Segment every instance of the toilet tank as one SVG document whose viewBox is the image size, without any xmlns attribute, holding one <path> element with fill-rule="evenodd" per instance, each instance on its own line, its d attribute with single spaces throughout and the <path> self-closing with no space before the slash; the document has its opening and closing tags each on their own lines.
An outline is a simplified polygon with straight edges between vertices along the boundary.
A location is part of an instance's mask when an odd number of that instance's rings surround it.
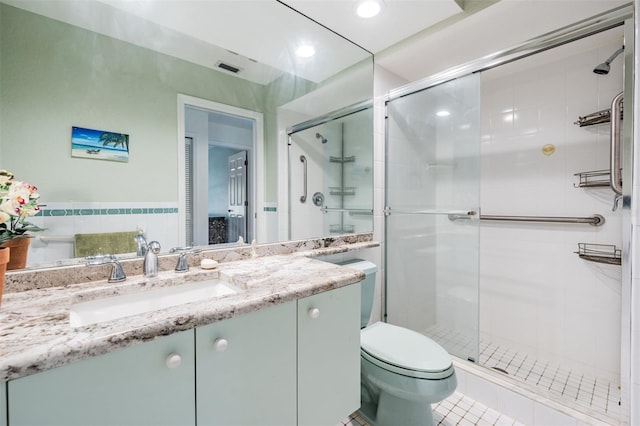
<svg viewBox="0 0 640 426">
<path fill-rule="evenodd" d="M 377 267 L 374 263 L 360 259 L 353 259 L 342 262 L 338 262 L 337 264 L 359 270 L 365 273 L 366 277 L 361 283 L 361 328 L 365 328 L 370 319 L 373 302 L 375 287 Z"/>
</svg>

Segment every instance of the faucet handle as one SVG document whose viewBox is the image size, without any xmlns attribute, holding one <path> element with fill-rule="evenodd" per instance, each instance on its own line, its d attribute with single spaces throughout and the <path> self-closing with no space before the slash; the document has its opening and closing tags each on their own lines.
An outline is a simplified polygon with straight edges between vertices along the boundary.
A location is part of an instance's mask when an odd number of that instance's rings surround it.
<svg viewBox="0 0 640 426">
<path fill-rule="evenodd" d="M 178 260 L 175 269 L 176 272 L 185 272 L 189 270 L 189 266 L 187 260 L 187 254 L 191 254 L 198 253 L 202 250 L 196 249 L 190 246 L 185 247 L 174 247 L 170 249 L 170 253 L 179 253 Z"/>
<path fill-rule="evenodd" d="M 105 255 L 97 255 L 89 256 L 85 257 L 87 267 L 88 266 L 96 266 L 106 264 L 112 264 L 112 269 L 108 281 L 109 283 L 120 282 L 124 281 L 126 277 L 121 265 L 117 259 L 114 255 L 107 254 Z"/>
</svg>

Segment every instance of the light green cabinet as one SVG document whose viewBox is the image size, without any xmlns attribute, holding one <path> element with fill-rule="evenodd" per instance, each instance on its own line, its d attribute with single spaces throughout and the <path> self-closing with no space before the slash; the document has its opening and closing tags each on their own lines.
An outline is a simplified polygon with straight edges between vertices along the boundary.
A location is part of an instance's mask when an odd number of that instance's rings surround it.
<svg viewBox="0 0 640 426">
<path fill-rule="evenodd" d="M 321 425 L 331 426 L 339 423 L 341 419 L 360 408 L 360 284 L 344 287 L 298 300 L 297 320 L 298 324 L 298 425 L 304 426 Z"/>
<path fill-rule="evenodd" d="M 7 426 L 7 400 L 6 393 L 7 383 L 0 383 L 0 426 Z"/>
<path fill-rule="evenodd" d="M 274 425 L 296 425 L 296 301 L 275 306 L 196 329 L 197 407 L 197 422 L 198 426 L 221 425 L 227 426 Z"/>
<path fill-rule="evenodd" d="M 345 287 L 275 306 L 95 357 L 8 382 L 0 387 L 0 426 L 43 425 L 88 426 L 105 425 L 258 426 L 278 425 L 332 426 L 360 407 L 360 338 L 359 329 L 360 307 L 360 285 L 350 285 Z"/>
<path fill-rule="evenodd" d="M 10 426 L 29 425 L 86 425 L 195 425 L 195 398 L 194 331 L 192 330 L 157 339 L 153 341 L 73 363 L 37 374 L 10 381 L 8 385 L 8 400 L 9 422 Z"/>
</svg>

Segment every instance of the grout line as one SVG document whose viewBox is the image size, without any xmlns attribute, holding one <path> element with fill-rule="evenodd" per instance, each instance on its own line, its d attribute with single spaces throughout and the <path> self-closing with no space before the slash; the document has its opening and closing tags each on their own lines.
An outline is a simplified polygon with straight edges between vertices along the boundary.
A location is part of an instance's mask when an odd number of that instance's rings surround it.
<svg viewBox="0 0 640 426">
<path fill-rule="evenodd" d="M 564 382 L 563 388 L 560 394 L 564 396 L 567 385 L 569 381 L 569 378 L 571 374 L 571 370 L 570 369 L 569 374 Z M 576 398 L 577 400 L 577 395 Z"/>
<path fill-rule="evenodd" d="M 597 380 L 598 379 L 594 380 L 593 386 L 591 392 L 591 397 L 589 401 L 589 405 L 592 406 L 593 404 L 594 397 L 596 392 L 596 386 Z"/>
<path fill-rule="evenodd" d="M 580 381 L 578 385 L 578 389 L 575 400 L 578 401 L 578 396 L 582 387 L 582 385 L 584 378 L 584 374 L 582 374 L 580 378 Z"/>
</svg>

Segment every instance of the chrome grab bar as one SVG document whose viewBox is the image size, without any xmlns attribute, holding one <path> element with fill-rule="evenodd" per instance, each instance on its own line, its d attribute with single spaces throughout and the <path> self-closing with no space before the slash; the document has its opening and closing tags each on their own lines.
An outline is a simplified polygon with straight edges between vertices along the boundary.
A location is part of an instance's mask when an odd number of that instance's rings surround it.
<svg viewBox="0 0 640 426">
<path fill-rule="evenodd" d="M 598 214 L 596 214 L 590 217 L 558 217 L 536 216 L 509 216 L 487 215 L 480 215 L 479 220 L 497 221 L 535 222 L 556 223 L 572 223 L 589 224 L 593 226 L 602 226 L 605 222 L 605 218 Z M 449 215 L 449 220 L 470 219 L 470 217 L 466 215 L 455 215 Z"/>
<path fill-rule="evenodd" d="M 300 197 L 300 201 L 301 203 L 305 203 L 307 198 L 307 160 L 305 156 L 301 154 L 300 159 L 304 166 L 304 177 L 303 181 L 304 189 L 304 194 Z"/>
<path fill-rule="evenodd" d="M 418 214 L 441 215 L 458 216 L 468 218 L 470 218 L 478 214 L 477 212 L 472 210 L 457 210 L 453 211 L 437 210 L 422 210 L 400 209 L 392 209 L 388 206 L 384 208 L 383 212 L 385 216 L 389 216 L 393 213 L 400 214 Z"/>
<path fill-rule="evenodd" d="M 613 98 L 611 108 L 611 128 L 610 164 L 610 185 L 612 190 L 618 195 L 622 195 L 621 157 L 620 142 L 620 138 L 621 134 L 620 130 L 620 126 L 622 111 L 622 105 L 624 97 L 623 91 Z"/>
</svg>

